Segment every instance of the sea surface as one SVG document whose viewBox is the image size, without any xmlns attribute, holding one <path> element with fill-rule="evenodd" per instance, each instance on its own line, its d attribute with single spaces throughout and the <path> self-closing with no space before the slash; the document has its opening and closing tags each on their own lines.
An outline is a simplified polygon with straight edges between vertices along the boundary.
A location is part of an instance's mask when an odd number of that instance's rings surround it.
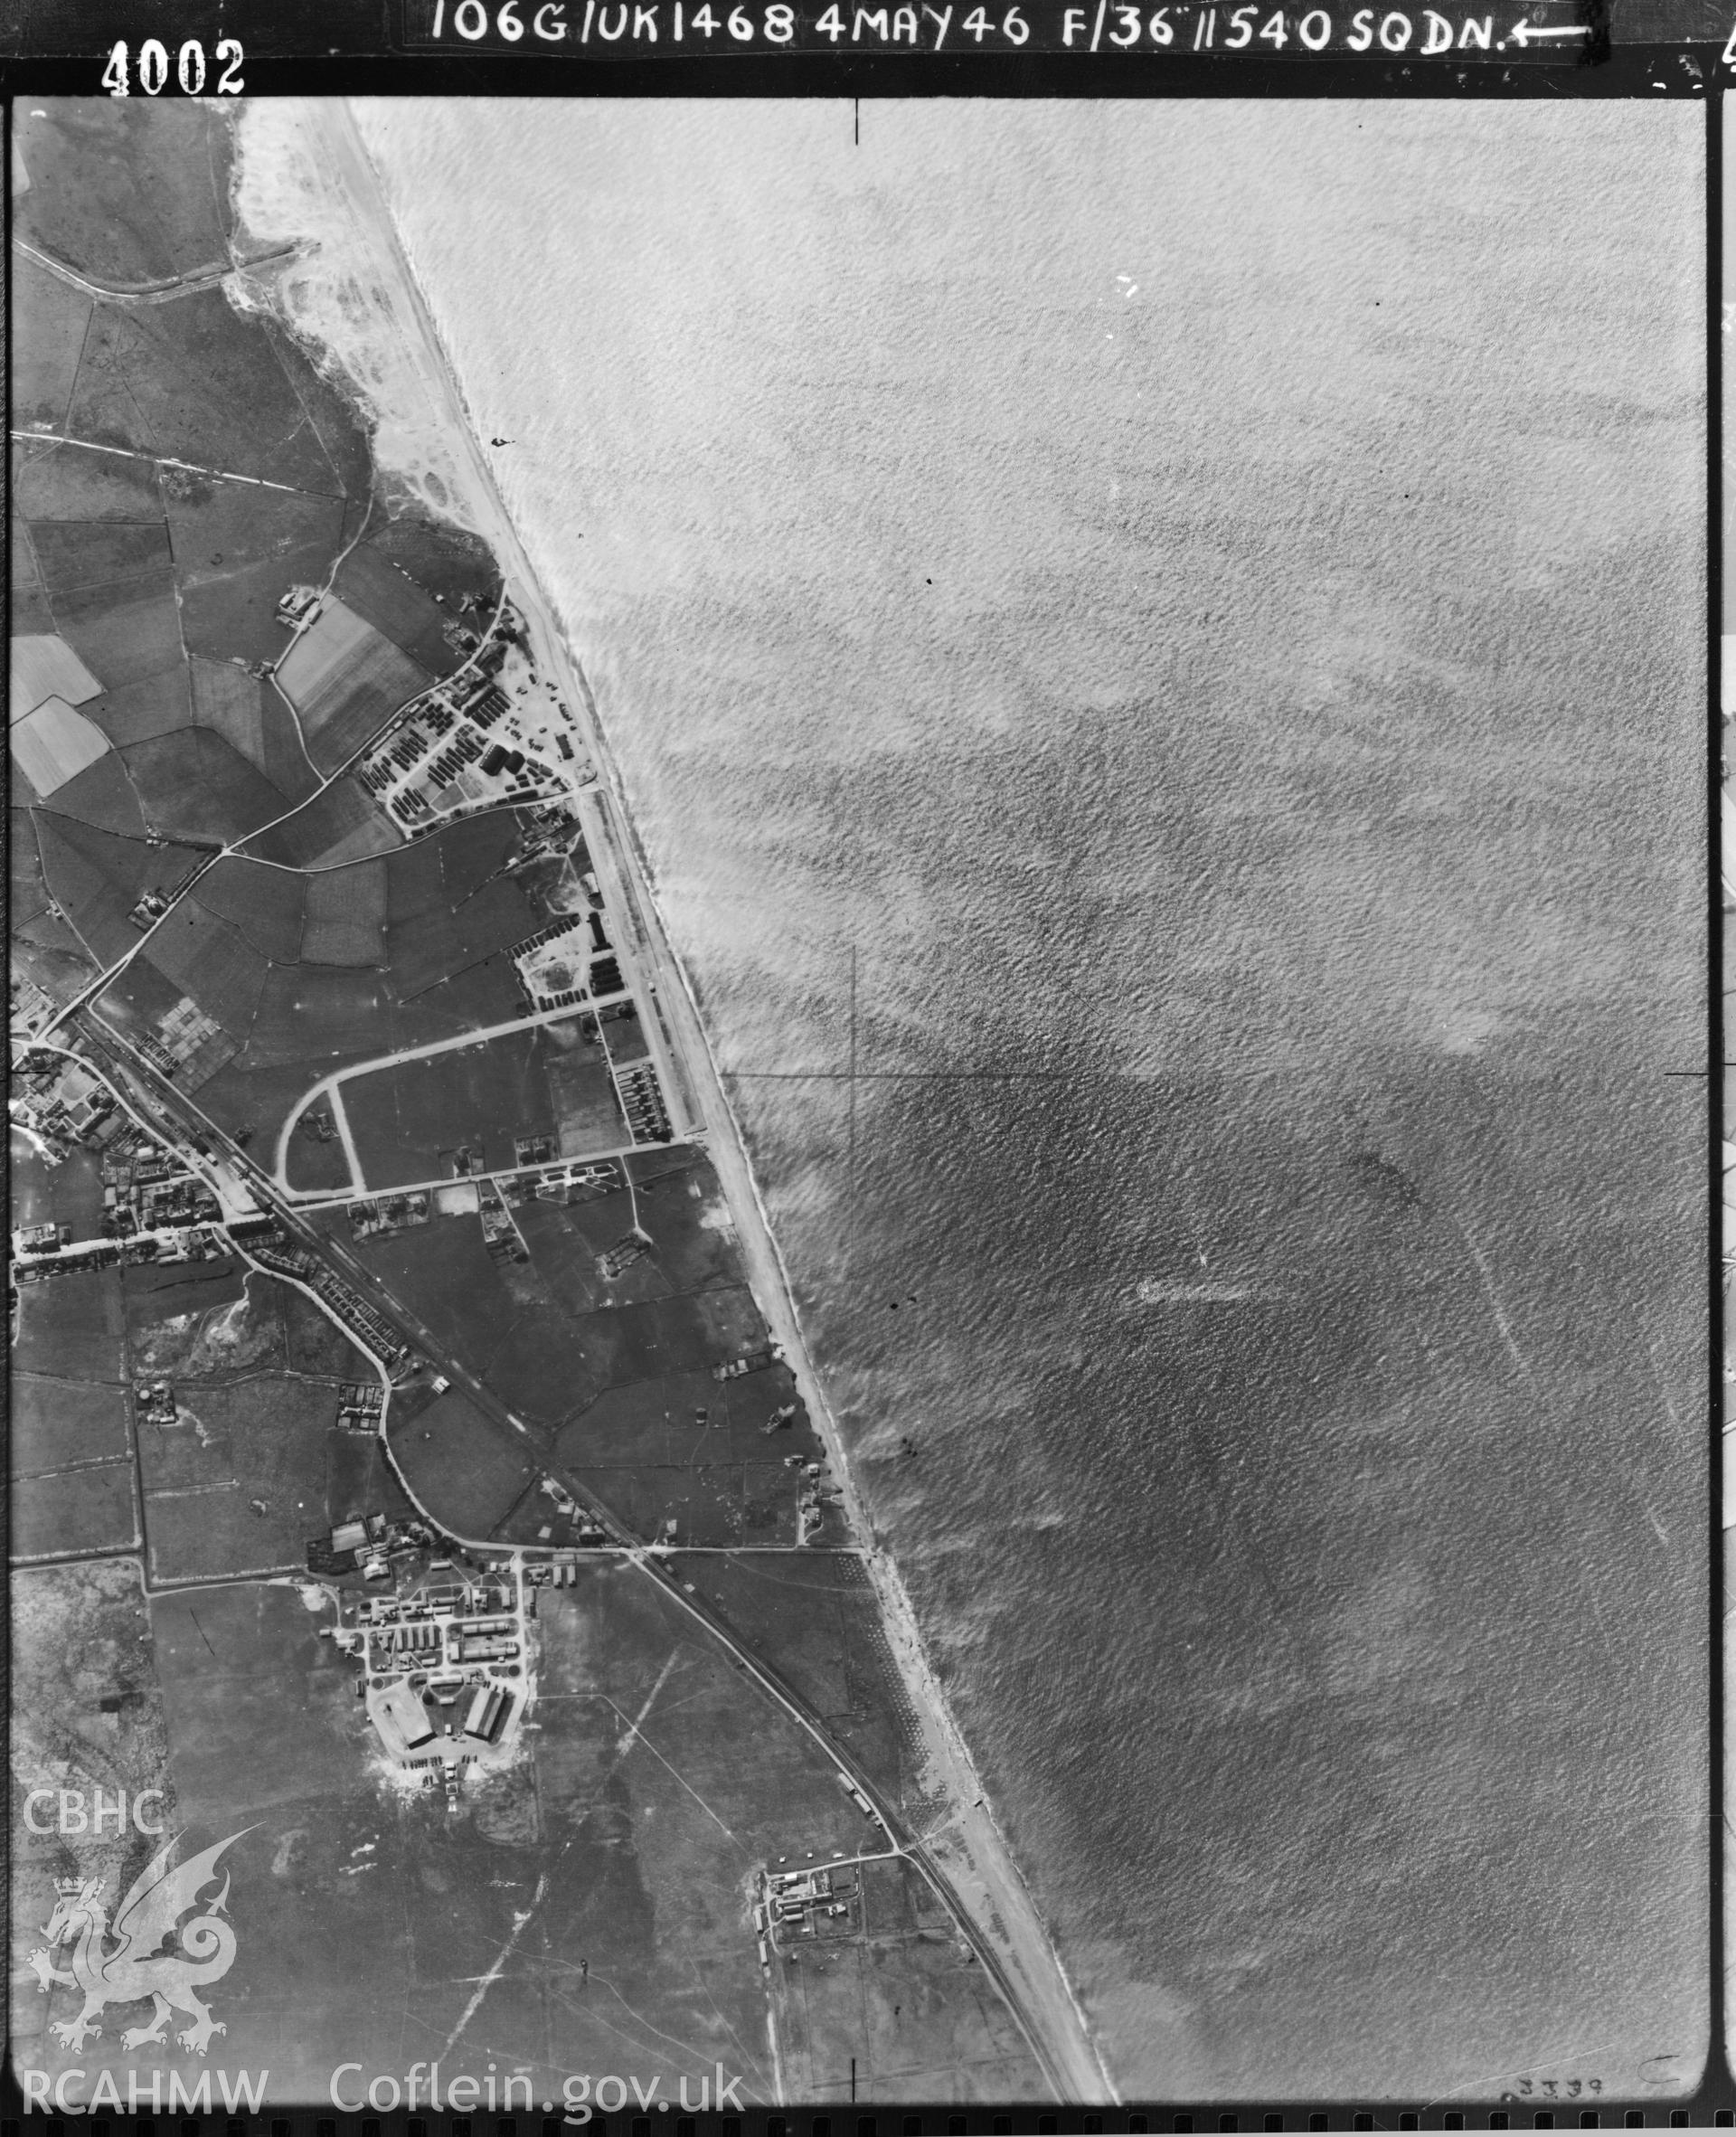
<svg viewBox="0 0 1736 2137">
<path fill-rule="evenodd" d="M 459 101 L 360 105 L 359 120 L 513 515 L 591 679 L 855 1464 L 1000 1817 L 1126 2097 L 1471 2094 L 1578 2084 L 1580 2103 L 1691 2078 L 1706 2043 L 1706 1092 L 1704 1060 L 1703 115 L 1689 106 L 864 102 L 769 103 Z M 360 378 L 335 272 L 305 320 Z"/>
</svg>

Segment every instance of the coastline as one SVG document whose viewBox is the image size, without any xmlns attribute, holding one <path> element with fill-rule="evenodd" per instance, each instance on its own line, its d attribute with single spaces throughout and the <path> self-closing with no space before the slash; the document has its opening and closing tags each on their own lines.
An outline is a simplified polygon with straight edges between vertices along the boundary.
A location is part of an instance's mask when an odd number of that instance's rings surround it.
<svg viewBox="0 0 1736 2137">
<path fill-rule="evenodd" d="M 814 1366 L 787 1273 L 686 974 L 675 954 L 612 752 L 584 674 L 499 496 L 453 369 L 387 204 L 385 188 L 344 102 L 303 103 L 297 117 L 316 145 L 325 184 L 369 244 L 379 282 L 357 301 L 371 304 L 409 359 L 424 404 L 423 469 L 439 467 L 447 498 L 422 504 L 486 541 L 533 639 L 539 666 L 562 686 L 579 716 L 599 778 L 580 803 L 588 831 L 602 831 L 590 848 L 611 909 L 630 918 L 635 952 L 659 1014 L 645 1024 L 670 1095 L 680 1099 L 686 1132 L 699 1134 L 726 1188 L 758 1303 L 781 1345 L 828 1453 L 879 1603 L 892 1655 L 920 1716 L 935 1790 L 948 1806 L 935 1827 L 907 1842 L 909 1852 L 951 1902 L 960 1926 L 1002 1982 L 1040 2065 L 1061 2100 L 1114 2104 L 1118 2098 L 1074 1988 L 1002 1834 L 961 1734 L 929 1665 L 918 1621 L 894 1563 L 875 1537 L 824 1389 Z"/>
</svg>

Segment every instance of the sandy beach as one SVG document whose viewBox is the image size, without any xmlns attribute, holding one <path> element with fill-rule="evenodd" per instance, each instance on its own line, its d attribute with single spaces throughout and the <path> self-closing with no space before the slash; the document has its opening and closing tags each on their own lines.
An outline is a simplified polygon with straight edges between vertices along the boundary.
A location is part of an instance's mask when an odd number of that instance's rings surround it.
<svg viewBox="0 0 1736 2137">
<path fill-rule="evenodd" d="M 320 301 L 341 307 L 348 346 L 369 349 L 345 374 L 390 434 L 389 468 L 430 506 L 488 543 L 534 643 L 537 664 L 580 714 L 599 780 L 582 802 L 592 856 L 610 910 L 629 916 L 632 953 L 658 1011 L 644 1022 L 677 1112 L 690 1111 L 727 1192 L 760 1307 L 783 1350 L 826 1443 L 853 1528 L 871 1548 L 867 1562 L 896 1659 L 925 1731 L 931 1794 L 948 1807 L 927 1835 L 896 1833 L 942 1890 L 981 1962 L 998 1977 L 1057 2097 L 1106 2103 L 1116 2098 L 1078 2000 L 1011 1854 L 929 1662 L 919 1626 L 895 1565 L 875 1540 L 791 1296 L 791 1288 L 686 976 L 673 949 L 632 826 L 628 799 L 580 662 L 562 633 L 495 487 L 454 373 L 401 245 L 379 181 L 345 105 L 326 101 L 278 107 L 271 120 L 281 156 L 291 116 L 319 184 L 319 228 L 345 227 L 354 241 L 349 259 L 313 304 L 289 307 L 292 324 L 316 337 Z M 317 257 L 297 259 L 293 272 L 307 286 L 320 271 Z M 256 239 L 283 234 L 249 224 Z"/>
</svg>

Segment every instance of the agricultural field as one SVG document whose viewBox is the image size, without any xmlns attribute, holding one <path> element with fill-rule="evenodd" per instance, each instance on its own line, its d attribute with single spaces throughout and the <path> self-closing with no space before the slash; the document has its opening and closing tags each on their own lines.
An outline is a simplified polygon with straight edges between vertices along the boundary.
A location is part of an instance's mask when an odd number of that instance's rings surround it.
<svg viewBox="0 0 1736 2137">
<path fill-rule="evenodd" d="M 101 729 L 118 750 L 180 729 L 199 716 L 186 670 L 175 666 L 156 676 L 145 677 L 131 685 L 102 691 L 80 707 Z"/>
<path fill-rule="evenodd" d="M 495 1423 L 457 1389 L 453 1388 L 411 1416 L 388 1418 L 388 1437 L 393 1452 L 415 1498 L 435 1521 L 457 1536 L 476 1539 L 487 1537 L 535 1480 L 538 1470 L 528 1449 L 504 1427 Z"/>
<path fill-rule="evenodd" d="M 92 306 L 90 298 L 20 252 L 11 261 L 14 318 L 11 373 L 14 423 L 23 428 L 57 429 L 64 421 L 77 373 L 78 358 Z M 17 495 L 17 478 L 14 472 L 13 494 Z"/>
<path fill-rule="evenodd" d="M 194 1092 L 234 1053 L 238 1041 L 189 999 L 148 955 L 140 954 L 103 989 L 99 998 L 101 1018 L 109 1029 L 135 1045 L 144 1039 L 165 1044 L 168 1034 L 181 1029 L 189 1015 L 204 1019 L 188 1034 L 197 1038 L 195 1045 L 178 1044 L 171 1049 L 183 1060 L 175 1077 L 182 1089 Z"/>
<path fill-rule="evenodd" d="M 291 806 L 268 776 L 222 733 L 205 725 L 190 725 L 129 745 L 123 752 L 125 768 L 147 824 L 157 833 L 207 846 L 231 846 L 252 837 L 252 850 L 266 858 L 283 858 L 281 840 L 255 835 Z"/>
<path fill-rule="evenodd" d="M 14 1562 L 134 1548 L 138 1540 L 133 1469 L 129 1461 L 116 1461 L 13 1479 L 10 1534 Z"/>
<path fill-rule="evenodd" d="M 93 453 L 68 444 L 62 437 L 52 433 L 13 448 L 14 509 L 27 522 L 72 523 L 113 521 L 160 527 L 164 518 L 158 469 L 146 459 L 113 453 Z M 21 311 L 25 301 L 33 306 L 50 288 L 69 296 L 66 285 L 22 258 L 17 264 L 41 278 L 37 283 L 18 285 L 21 335 L 26 330 Z M 70 380 L 80 354 L 80 341 L 63 353 Z M 40 332 L 53 320 L 52 303 L 46 319 L 30 321 L 28 332 Z M 76 296 L 82 317 L 88 316 L 89 298 Z M 39 589 L 42 578 L 32 559 L 28 565 Z M 78 704 L 82 699 L 61 688 L 59 694 Z M 62 428 L 57 418 L 52 431 Z"/>
<path fill-rule="evenodd" d="M 795 1543 L 803 1470 L 825 1458 L 787 1367 L 775 1361 L 735 1380 L 716 1381 L 712 1366 L 764 1349 L 769 1337 L 740 1272 L 732 1238 L 714 1220 L 715 1179 L 704 1162 L 680 1151 L 632 1161 L 650 1184 L 640 1206 L 654 1244 L 610 1282 L 600 1258 L 627 1234 L 632 1208 L 624 1186 L 570 1206 L 527 1199 L 512 1211 L 532 1254 L 528 1263 L 498 1262 L 486 1253 L 478 1215 L 437 1214 L 428 1225 L 365 1242 L 357 1255 L 408 1311 L 433 1329 L 501 1403 L 541 1434 L 554 1474 L 595 1497 L 641 1536 L 664 1536 L 672 1518 L 682 1541 L 730 1546 Z M 491 1527 L 464 1530 L 526 1543 L 552 1523 L 548 1501 L 533 1499 L 518 1508 L 504 1485 L 486 1495 Z M 420 1497 L 449 1490 L 446 1442 L 393 1438 Z M 335 1237 L 348 1231 L 340 1211 L 320 1220 Z M 515 1470 L 521 1493 L 535 1478 L 528 1466 Z"/>
<path fill-rule="evenodd" d="M 146 892 L 173 895 L 215 847 L 240 843 L 277 872 L 225 860 L 104 998 L 104 1009 L 130 1037 L 152 1034 L 184 998 L 222 1032 L 182 1073 L 186 1089 L 214 1088 L 238 1130 L 276 1129 L 278 1096 L 249 1078 L 339 1050 L 323 1035 L 372 1020 L 353 1057 L 379 1053 L 384 992 L 344 988 L 352 973 L 384 965 L 385 895 L 376 868 L 312 888 L 288 872 L 399 849 L 402 839 L 350 779 L 322 786 L 281 684 L 307 676 L 315 633 L 294 648 L 276 609 L 292 584 L 323 582 L 357 534 L 368 536 L 350 559 L 354 640 L 303 695 L 309 735 L 326 771 L 429 676 L 454 666 L 444 605 L 493 592 L 492 566 L 476 544 L 414 521 L 401 525 L 376 500 L 365 434 L 348 405 L 261 312 L 239 313 L 210 280 L 141 307 L 93 298 L 26 255 L 14 264 L 14 408 L 44 433 L 13 450 L 14 701 L 24 719 L 14 754 L 14 956 L 57 998 L 141 944 L 128 913 Z M 162 287 L 227 261 L 229 123 L 216 108 L 191 104 L 165 119 L 93 99 L 21 114 L 16 146 L 33 183 L 20 195 L 19 234 L 76 273 L 122 289 Z M 453 1035 L 474 1007 L 514 1008 L 516 998 L 493 979 L 465 983 L 412 1019 L 414 1041 Z M 449 964 L 418 981 L 430 994 L 501 945 L 460 941 Z"/>
<path fill-rule="evenodd" d="M 167 981 L 176 996 L 189 998 L 239 1046 L 247 1041 L 263 991 L 269 963 L 241 933 L 193 898 L 183 899 L 153 930 L 143 957 Z"/>
<path fill-rule="evenodd" d="M 120 1383 L 124 1376 L 125 1319 L 120 1271 L 111 1269 L 60 1275 L 21 1290 L 17 1332 L 13 1352 L 13 1370 L 59 1378 Z"/>
<path fill-rule="evenodd" d="M 343 497 L 344 485 L 294 379 L 280 356 L 280 339 L 261 319 L 238 316 L 220 287 L 207 285 L 156 306 L 126 307 L 96 303 L 65 421 L 71 436 L 287 487 L 316 496 Z"/>
<path fill-rule="evenodd" d="M 415 998 L 441 980 L 511 949 L 533 932 L 544 920 L 514 880 L 495 880 L 472 892 L 448 888 L 442 878 L 429 884 L 430 868 L 424 856 L 438 860 L 448 835 L 437 834 L 389 858 L 390 963 L 403 998 Z M 503 974 L 517 1014 L 524 1007 L 510 969 Z"/>
<path fill-rule="evenodd" d="M 544 1067 L 554 1044 L 544 1030 L 527 1030 L 406 1062 L 345 1080 L 340 1091 L 369 1189 L 376 1190 L 408 1182 L 438 1178 L 451 1169 L 441 1157 L 462 1142 L 483 1149 L 489 1171 L 512 1167 L 515 1137 L 555 1133 L 556 1124 Z"/>
<path fill-rule="evenodd" d="M 87 584 L 58 595 L 47 588 L 56 628 L 110 693 L 173 673 L 184 657 L 172 579 L 165 570 L 105 584 Z"/>
<path fill-rule="evenodd" d="M 354 780 L 336 778 L 264 837 L 249 843 L 260 858 L 276 859 L 302 869 L 334 866 L 344 861 L 394 850 L 401 844 L 401 836 Z"/>
<path fill-rule="evenodd" d="M 94 1153 L 78 1149 L 57 1166 L 49 1166 L 28 1144 L 21 1134 L 10 1138 L 13 1223 L 26 1225 L 49 1221 L 71 1226 L 75 1236 L 81 1239 L 96 1235 L 103 1211 L 103 1185 L 100 1166 Z"/>
<path fill-rule="evenodd" d="M 168 892 L 192 874 L 203 856 L 185 846 L 149 846 L 140 837 L 118 836 L 70 818 L 39 809 L 33 811 L 37 846 L 48 891 L 85 948 L 108 965 L 137 946 L 141 931 L 127 919 L 129 912 L 146 892 Z"/>
<path fill-rule="evenodd" d="M 37 1375 L 15 1374 L 11 1382 L 9 1421 L 11 1469 L 14 1477 L 37 1474 L 90 1462 L 129 1459 L 132 1450 L 125 1392 L 111 1384 L 52 1379 Z"/>
<path fill-rule="evenodd" d="M 212 916 L 230 924 L 268 961 L 286 967 L 300 962 L 305 921 L 305 879 L 298 872 L 263 865 L 238 856 L 222 858 L 198 881 L 188 900 Z"/>
<path fill-rule="evenodd" d="M 255 676 L 229 657 L 211 661 L 195 657 L 189 660 L 191 698 L 193 722 L 218 733 L 269 780 L 286 808 L 307 802 L 317 790 L 318 776 L 306 757 L 292 712 L 269 681 Z M 288 861 L 294 857 L 287 851 L 269 850 L 263 838 L 257 843 L 266 857 Z"/>
<path fill-rule="evenodd" d="M 43 800 L 58 792 L 108 753 L 109 745 L 102 731 L 71 706 L 52 698 L 13 723 L 9 736 L 13 757 L 22 773 Z"/>
<path fill-rule="evenodd" d="M 237 1257 L 183 1263 L 140 1263 L 121 1272 L 129 1324 L 144 1319 L 165 1319 L 184 1315 L 203 1315 L 241 1301 L 251 1273 Z"/>
<path fill-rule="evenodd" d="M 327 599 L 313 624 L 303 630 L 278 666 L 278 682 L 297 710 L 311 757 L 328 774 L 344 763 L 391 716 L 432 681 L 429 673 L 365 619 L 335 598 Z"/>
<path fill-rule="evenodd" d="M 163 487 L 166 519 L 179 568 L 183 632 L 189 654 L 207 661 L 270 663 L 282 657 L 288 637 L 276 609 L 288 582 L 322 582 L 353 528 L 355 507 L 338 490 L 335 471 L 323 474 L 326 495 L 267 490 L 203 478 L 176 469 L 165 476 Z"/>
<path fill-rule="evenodd" d="M 171 101 L 143 110 L 120 101 L 95 98 L 57 102 L 48 115 L 20 114 L 14 138 L 30 185 L 14 194 L 15 234 L 92 279 L 125 288 L 146 287 L 228 259 L 226 194 L 231 158 L 229 128 L 204 103 Z"/>
<path fill-rule="evenodd" d="M 260 1375 L 239 1382 L 177 1389 L 179 1420 L 171 1427 L 141 1422 L 137 1431 L 147 1560 L 153 1582 L 219 1577 L 249 1571 L 304 1565 L 306 1542 L 330 1527 L 323 1488 L 327 1470 L 327 1442 L 335 1436 L 335 1388 L 279 1375 Z"/>
<path fill-rule="evenodd" d="M 433 677 L 448 675 L 458 666 L 462 656 L 447 642 L 443 633 L 457 613 L 418 583 L 409 569 L 371 541 L 364 541 L 349 553 L 340 568 L 334 590 L 346 606 L 408 654 Z"/>
<path fill-rule="evenodd" d="M 415 1510 L 392 1471 L 381 1442 L 376 1436 L 339 1431 L 328 1436 L 325 1478 L 325 1507 L 331 1525 L 378 1512 L 395 1522 L 414 1518 Z"/>
<path fill-rule="evenodd" d="M 579 1158 L 623 1149 L 632 1140 L 601 1047 L 577 1035 L 578 1026 L 569 1026 L 576 1039 L 566 1050 L 555 1053 L 547 1065 L 547 1080 L 558 1129 L 558 1154 L 564 1158 Z"/>
<path fill-rule="evenodd" d="M 374 858 L 318 872 L 306 878 L 306 906 L 301 956 L 309 964 L 382 967 L 385 963 L 385 934 L 387 879 L 384 861 Z"/>
<path fill-rule="evenodd" d="M 839 2102 L 850 2079 L 838 2072 L 839 2058 L 854 2058 L 858 2101 L 932 2099 L 958 2104 L 1042 2096 L 1044 2086 L 1006 2006 L 948 1929 L 938 1924 L 896 1934 L 826 1941 L 790 1955 L 773 1972 L 774 1996 L 787 2101 L 792 2104 Z"/>
<path fill-rule="evenodd" d="M 479 537 L 429 516 L 412 506 L 375 533 L 371 531 L 363 546 L 402 572 L 431 598 L 439 597 L 448 614 L 457 612 L 467 602 L 491 615 L 498 599 L 501 583 L 492 553 Z M 413 655 L 417 648 L 405 642 Z"/>
<path fill-rule="evenodd" d="M 286 1337 L 289 1371 L 331 1379 L 370 1380 L 376 1377 L 373 1366 L 316 1303 L 292 1285 L 278 1285 Z"/>
<path fill-rule="evenodd" d="M 860 1559 L 852 1552 L 815 1550 L 801 1554 L 737 1552 L 726 1556 L 678 1555 L 675 1565 L 682 1580 L 692 1583 L 725 1625 L 764 1659 L 823 1719 L 882 1790 L 908 1812 L 922 1809 L 924 1757 L 920 1726 L 889 1645 L 877 1598 Z"/>
</svg>

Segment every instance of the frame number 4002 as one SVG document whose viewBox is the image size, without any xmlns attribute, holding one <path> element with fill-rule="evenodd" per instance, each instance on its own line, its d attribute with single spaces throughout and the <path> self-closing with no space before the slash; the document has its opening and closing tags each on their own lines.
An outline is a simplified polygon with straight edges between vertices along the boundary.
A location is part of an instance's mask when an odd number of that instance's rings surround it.
<svg viewBox="0 0 1736 2137">
<path fill-rule="evenodd" d="M 170 59 L 165 46 L 156 39 L 148 39 L 139 46 L 137 56 L 137 78 L 139 88 L 148 96 L 157 96 L 170 81 Z M 183 94 L 194 98 L 206 92 L 207 70 L 204 48 L 198 40 L 184 42 L 175 61 L 174 78 Z M 244 87 L 240 71 L 244 55 L 241 43 L 225 37 L 215 45 L 213 59 L 220 72 L 212 87 L 215 94 L 241 95 Z M 128 46 L 123 42 L 113 45 L 100 82 L 115 99 L 132 94 Z"/>
</svg>

